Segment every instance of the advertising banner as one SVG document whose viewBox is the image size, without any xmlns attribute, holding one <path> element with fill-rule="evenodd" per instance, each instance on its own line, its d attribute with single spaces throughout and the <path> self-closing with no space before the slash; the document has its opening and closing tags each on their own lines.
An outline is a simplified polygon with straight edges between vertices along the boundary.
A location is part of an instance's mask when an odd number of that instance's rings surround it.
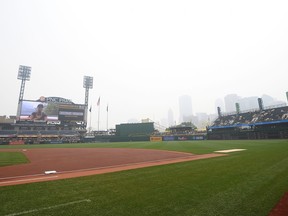
<svg viewBox="0 0 288 216">
<path fill-rule="evenodd" d="M 150 141 L 154 142 L 158 142 L 162 141 L 162 137 L 160 136 L 151 136 L 150 139 Z"/>
<path fill-rule="evenodd" d="M 174 141 L 175 140 L 175 136 L 163 136 L 163 141 Z"/>
</svg>

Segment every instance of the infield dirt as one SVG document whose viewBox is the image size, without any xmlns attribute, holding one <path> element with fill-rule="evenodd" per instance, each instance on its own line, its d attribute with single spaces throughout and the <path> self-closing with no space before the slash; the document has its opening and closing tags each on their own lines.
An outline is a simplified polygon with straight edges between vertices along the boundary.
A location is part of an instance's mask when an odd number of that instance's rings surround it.
<svg viewBox="0 0 288 216">
<path fill-rule="evenodd" d="M 54 149 L 34 149 L 0 150 L 1 151 L 20 151 L 27 156 L 31 163 L 1 167 L 0 168 L 0 186 L 12 185 L 30 183 L 34 182 L 47 181 L 91 175 L 127 170 L 160 165 L 189 161 L 222 156 L 226 156 L 228 154 L 213 154 L 195 155 L 188 153 L 170 151 L 158 150 L 135 149 L 117 148 L 81 148 L 61 149 L 56 148 Z M 49 175 L 44 173 L 48 171 L 54 171 Z"/>
</svg>

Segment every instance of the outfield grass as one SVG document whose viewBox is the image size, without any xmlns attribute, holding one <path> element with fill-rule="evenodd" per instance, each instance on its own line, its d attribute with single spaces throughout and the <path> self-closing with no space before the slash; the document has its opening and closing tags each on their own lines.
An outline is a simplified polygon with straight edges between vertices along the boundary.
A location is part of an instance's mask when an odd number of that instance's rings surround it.
<svg viewBox="0 0 288 216">
<path fill-rule="evenodd" d="M 55 145 L 40 145 L 45 148 L 58 147 L 91 147 L 163 149 L 188 152 L 199 154 L 212 152 L 216 150 L 239 148 L 247 149 L 246 151 L 231 153 L 229 157 L 222 157 L 160 166 L 78 178 L 13 186 L 0 187 L 0 215 L 6 215 L 33 210 L 39 210 L 24 215 L 121 215 L 125 216 L 144 215 L 183 216 L 199 215 L 208 216 L 212 215 L 227 216 L 266 216 L 284 193 L 288 191 L 288 140 L 254 140 L 252 141 L 210 141 L 172 142 L 154 143 L 150 142 L 130 143 L 107 143 L 91 144 Z M 91 202 L 80 202 L 69 206 L 71 202 L 91 199 Z M 41 146 L 31 145 L 24 148 L 33 148 Z M 12 148 L 7 146 L 0 148 Z"/>
<path fill-rule="evenodd" d="M 25 155 L 23 153 L 19 152 L 0 152 L 0 167 L 3 166 L 15 165 L 16 164 L 28 163 L 29 161 Z"/>
</svg>

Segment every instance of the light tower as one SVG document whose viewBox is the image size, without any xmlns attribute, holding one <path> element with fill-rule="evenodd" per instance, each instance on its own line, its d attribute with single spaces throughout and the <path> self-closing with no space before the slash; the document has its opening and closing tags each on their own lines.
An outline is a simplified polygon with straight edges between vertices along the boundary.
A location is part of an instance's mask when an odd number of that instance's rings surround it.
<svg viewBox="0 0 288 216">
<path fill-rule="evenodd" d="M 21 108 L 22 103 L 21 103 L 23 99 L 25 87 L 25 82 L 30 80 L 31 72 L 31 67 L 27 66 L 20 65 L 19 68 L 18 72 L 18 76 L 17 79 L 21 80 L 21 84 L 19 97 L 18 102 L 18 107 L 17 116 L 20 116 Z"/>
<path fill-rule="evenodd" d="M 89 93 L 89 89 L 92 89 L 93 87 L 93 77 L 88 76 L 84 76 L 83 83 L 83 88 L 85 88 L 85 123 L 87 123 L 87 115 L 88 105 Z"/>
</svg>

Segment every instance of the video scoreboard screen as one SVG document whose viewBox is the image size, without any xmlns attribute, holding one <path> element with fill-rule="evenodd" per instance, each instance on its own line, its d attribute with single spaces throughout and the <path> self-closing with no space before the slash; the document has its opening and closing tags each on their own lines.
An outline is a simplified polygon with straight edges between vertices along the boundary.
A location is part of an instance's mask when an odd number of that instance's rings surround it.
<svg viewBox="0 0 288 216">
<path fill-rule="evenodd" d="M 70 122 L 77 121 L 75 122 L 85 121 L 85 105 L 79 104 L 74 104 L 71 102 L 68 103 L 68 100 L 63 99 L 59 100 L 49 98 L 41 101 L 39 100 L 35 101 L 29 100 L 25 100 L 21 101 L 20 106 L 20 114 L 18 118 L 21 121 L 63 121 L 67 122 L 72 121 Z"/>
<path fill-rule="evenodd" d="M 63 121 L 84 121 L 84 115 L 85 111 L 84 106 L 80 105 L 65 105 L 61 104 L 60 106 L 59 104 L 58 120 Z"/>
</svg>

